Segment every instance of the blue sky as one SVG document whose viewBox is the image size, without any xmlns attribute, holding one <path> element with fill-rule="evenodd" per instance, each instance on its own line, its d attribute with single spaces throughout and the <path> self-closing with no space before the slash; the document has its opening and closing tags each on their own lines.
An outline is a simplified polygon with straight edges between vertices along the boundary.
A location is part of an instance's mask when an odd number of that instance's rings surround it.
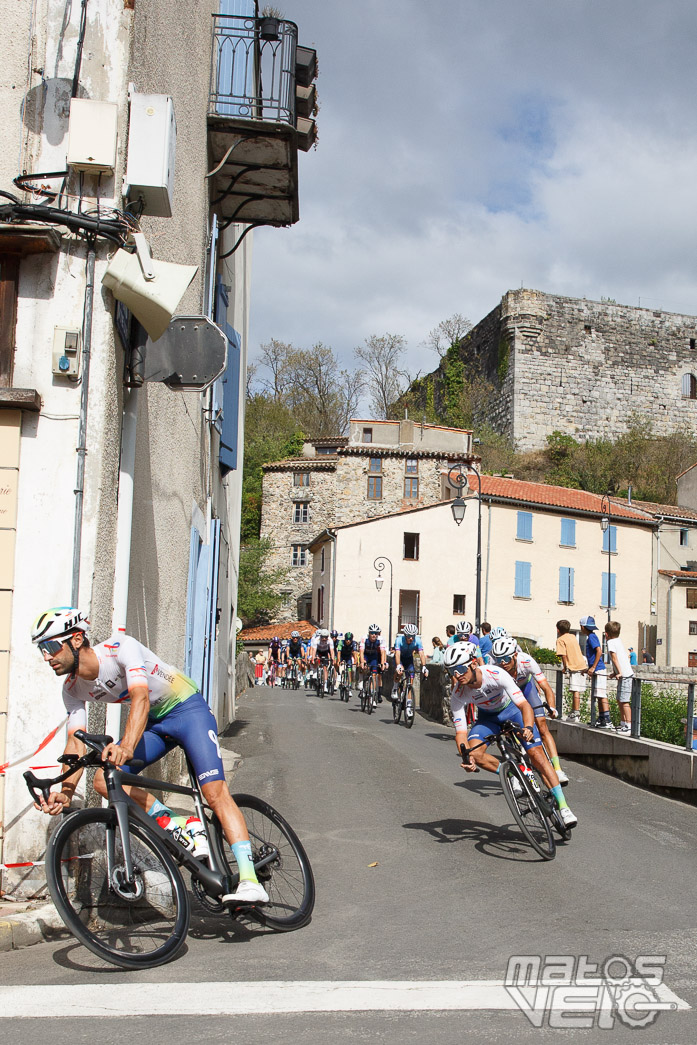
<svg viewBox="0 0 697 1045">
<path fill-rule="evenodd" d="M 340 4 L 326 0 L 287 0 L 282 12 L 299 26 L 300 42 L 318 48 L 319 145 L 300 159 L 300 222 L 288 230 L 262 229 L 255 233 L 250 355 L 270 336 L 305 347 L 319 341 L 332 346 L 346 365 L 355 346 L 372 334 L 397 333 L 406 336 L 412 370 L 431 371 L 437 358 L 421 347 L 431 327 L 456 312 L 480 321 L 508 289 L 522 285 L 551 292 L 697 314 L 697 258 L 694 244 L 697 219 L 697 69 L 693 54 L 697 30 L 697 5 L 691 0 L 363 0 Z"/>
</svg>

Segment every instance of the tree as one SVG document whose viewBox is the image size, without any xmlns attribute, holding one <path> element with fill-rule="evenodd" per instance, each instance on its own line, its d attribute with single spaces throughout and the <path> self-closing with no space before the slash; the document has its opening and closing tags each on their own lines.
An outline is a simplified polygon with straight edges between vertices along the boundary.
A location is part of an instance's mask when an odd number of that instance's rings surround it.
<svg viewBox="0 0 697 1045">
<path fill-rule="evenodd" d="M 240 553 L 238 588 L 238 613 L 245 627 L 269 623 L 282 601 L 282 596 L 279 590 L 287 576 L 287 571 L 281 568 L 271 569 L 268 565 L 268 559 L 272 549 L 271 540 L 255 538 L 242 545 Z"/>
<path fill-rule="evenodd" d="M 410 374 L 400 367 L 406 348 L 406 339 L 401 335 L 387 333 L 381 336 L 373 335 L 365 339 L 365 345 L 357 347 L 355 351 L 358 358 L 366 365 L 367 379 L 371 394 L 371 402 L 376 418 L 386 419 L 391 416 L 394 404 L 407 389 L 410 382 Z"/>
<path fill-rule="evenodd" d="M 247 400 L 245 418 L 245 440 L 242 493 L 241 538 L 243 542 L 259 537 L 261 518 L 263 464 L 269 462 L 299 455 L 302 451 L 304 436 L 288 407 L 261 393 L 257 393 Z"/>
<path fill-rule="evenodd" d="M 260 357 L 259 362 L 255 368 L 264 367 L 269 376 L 262 383 L 262 387 L 265 393 L 277 402 L 282 401 L 292 381 L 290 361 L 294 352 L 293 345 L 272 338 L 269 342 L 260 345 Z"/>
<path fill-rule="evenodd" d="M 450 347 L 457 346 L 472 327 L 471 321 L 459 313 L 455 313 L 449 318 L 442 321 L 429 332 L 425 344 L 433 350 L 441 360 Z"/>
<path fill-rule="evenodd" d="M 356 412 L 363 387 L 363 373 L 359 368 L 353 371 L 339 370 L 338 361 L 332 349 L 317 342 L 310 350 L 294 350 L 289 359 L 289 371 L 292 376 L 292 382 L 285 399 L 298 423 L 313 438 L 324 438 L 345 434 L 350 418 Z"/>
</svg>

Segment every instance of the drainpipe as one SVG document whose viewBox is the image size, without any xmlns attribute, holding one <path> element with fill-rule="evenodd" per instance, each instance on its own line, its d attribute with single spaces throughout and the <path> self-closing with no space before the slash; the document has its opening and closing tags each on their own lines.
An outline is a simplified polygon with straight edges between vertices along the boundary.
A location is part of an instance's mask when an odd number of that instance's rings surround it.
<svg viewBox="0 0 697 1045">
<path fill-rule="evenodd" d="M 672 590 L 678 579 L 677 577 L 673 577 L 670 582 L 667 594 L 666 636 L 666 667 L 671 667 L 671 640 L 672 598 L 671 596 Z"/>
<path fill-rule="evenodd" d="M 332 582 L 330 608 L 330 631 L 334 628 L 335 587 L 336 569 L 336 559 L 337 537 L 335 533 L 328 531 L 328 538 L 333 542 L 332 563 Z"/>
<path fill-rule="evenodd" d="M 484 619 L 488 621 L 488 599 L 489 577 L 490 561 L 491 539 L 492 511 L 492 505 L 490 500 L 488 506 L 487 535 L 487 549 L 486 572 Z"/>
<path fill-rule="evenodd" d="M 94 240 L 90 240 L 87 255 L 87 273 L 83 314 L 81 377 L 81 398 L 78 431 L 78 444 L 76 450 L 78 456 L 75 492 L 75 506 L 71 603 L 75 607 L 79 605 L 80 566 L 84 491 L 85 460 L 87 451 L 86 442 L 92 326 L 96 252 Z"/>
</svg>

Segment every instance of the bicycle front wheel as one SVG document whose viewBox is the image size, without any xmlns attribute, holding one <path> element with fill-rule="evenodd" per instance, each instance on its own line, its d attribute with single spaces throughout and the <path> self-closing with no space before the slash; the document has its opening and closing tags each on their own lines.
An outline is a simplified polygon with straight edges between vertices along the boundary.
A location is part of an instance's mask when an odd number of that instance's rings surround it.
<svg viewBox="0 0 697 1045">
<path fill-rule="evenodd" d="M 315 901 L 315 882 L 309 859 L 297 835 L 282 815 L 261 798 L 246 794 L 234 794 L 233 798 L 243 814 L 248 829 L 257 876 L 269 895 L 269 903 L 255 908 L 255 916 L 271 929 L 282 932 L 301 928 L 310 921 Z M 219 821 L 214 820 L 221 850 L 234 884 L 237 879 L 238 869 L 222 831 Z"/>
<path fill-rule="evenodd" d="M 114 809 L 77 810 L 65 818 L 51 837 L 46 850 L 47 880 L 54 904 L 66 925 L 77 939 L 99 957 L 122 968 L 139 969 L 156 967 L 173 958 L 185 941 L 189 925 L 190 905 L 183 879 L 173 859 L 157 838 L 149 834 L 137 821 L 129 819 L 129 842 L 134 871 L 134 881 L 127 882 L 123 854 L 123 845 Z"/>
<path fill-rule="evenodd" d="M 404 712 L 404 720 L 406 728 L 411 728 L 413 725 L 415 715 L 414 714 L 414 694 L 413 687 L 410 685 L 407 690 Z"/>
<path fill-rule="evenodd" d="M 392 702 L 393 720 L 395 723 L 399 723 L 401 715 L 402 707 L 402 698 L 401 694 L 398 689 L 396 697 Z"/>
<path fill-rule="evenodd" d="M 548 819 L 541 806 L 537 796 L 524 775 L 513 762 L 503 761 L 499 768 L 499 776 L 505 798 L 510 810 L 523 834 L 538 854 L 545 860 L 554 859 L 556 846 Z M 516 795 L 514 780 L 519 785 L 520 793 Z"/>
</svg>

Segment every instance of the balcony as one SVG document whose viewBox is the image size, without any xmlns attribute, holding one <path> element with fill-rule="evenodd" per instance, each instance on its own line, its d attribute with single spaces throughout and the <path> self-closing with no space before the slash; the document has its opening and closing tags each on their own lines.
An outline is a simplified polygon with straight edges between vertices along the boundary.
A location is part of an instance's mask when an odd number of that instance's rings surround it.
<svg viewBox="0 0 697 1045">
<path fill-rule="evenodd" d="M 212 62 L 208 114 L 208 135 L 211 164 L 212 205 L 221 222 L 286 226 L 299 219 L 297 161 L 298 149 L 306 151 L 315 141 L 315 123 L 310 117 L 314 104 L 315 51 L 297 46 L 297 25 L 284 20 L 216 14 L 213 18 Z"/>
</svg>

